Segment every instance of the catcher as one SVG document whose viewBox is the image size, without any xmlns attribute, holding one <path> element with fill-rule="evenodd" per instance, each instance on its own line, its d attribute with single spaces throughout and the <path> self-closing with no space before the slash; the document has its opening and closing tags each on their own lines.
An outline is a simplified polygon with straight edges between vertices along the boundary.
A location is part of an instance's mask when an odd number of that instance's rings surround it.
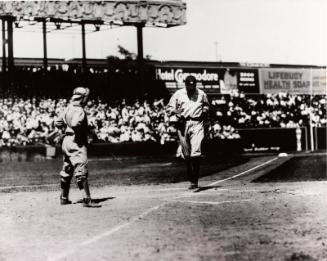
<svg viewBox="0 0 327 261">
<path fill-rule="evenodd" d="M 182 150 L 182 154 L 186 164 L 187 174 L 189 180 L 191 184 L 189 189 L 198 189 L 198 180 L 200 167 L 201 145 L 204 138 L 204 121 L 209 111 L 209 104 L 207 96 L 204 92 L 196 87 L 196 80 L 194 76 L 190 75 L 185 78 L 185 88 L 176 91 L 171 98 L 167 106 L 168 115 L 174 116 L 180 145 Z"/>
<path fill-rule="evenodd" d="M 75 176 L 78 188 L 81 190 L 83 199 L 83 207 L 99 207 L 101 206 L 92 202 L 89 187 L 88 180 L 87 157 L 87 149 L 88 125 L 86 113 L 83 108 L 86 104 L 89 96 L 89 88 L 78 87 L 73 90 L 73 95 L 69 104 L 55 122 L 55 126 L 63 130 L 64 132 L 64 136 L 62 144 L 62 149 L 64 157 L 63 160 L 63 167 L 60 173 L 61 179 L 61 189 L 60 204 L 65 205 L 73 203 L 69 199 L 69 190 L 72 177 Z"/>
</svg>

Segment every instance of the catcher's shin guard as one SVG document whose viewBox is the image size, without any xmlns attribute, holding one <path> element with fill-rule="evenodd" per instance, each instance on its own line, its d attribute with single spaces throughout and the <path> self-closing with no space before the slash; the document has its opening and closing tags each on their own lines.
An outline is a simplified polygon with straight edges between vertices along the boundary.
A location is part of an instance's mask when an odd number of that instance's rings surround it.
<svg viewBox="0 0 327 261">
<path fill-rule="evenodd" d="M 83 202 L 83 207 L 96 208 L 101 207 L 101 205 L 94 203 L 91 199 L 90 191 L 88 181 L 86 177 L 81 177 L 77 179 L 77 184 L 79 188 L 82 192 Z"/>
<path fill-rule="evenodd" d="M 65 178 L 61 177 L 61 182 L 60 180 L 61 185 L 61 189 L 60 204 L 63 205 L 71 204 L 72 203 L 69 199 L 70 181 L 72 180 L 69 178 Z"/>
<path fill-rule="evenodd" d="M 88 182 L 86 177 L 82 176 L 78 176 L 77 178 L 76 176 L 78 188 L 81 190 L 83 198 L 91 198 Z"/>
</svg>

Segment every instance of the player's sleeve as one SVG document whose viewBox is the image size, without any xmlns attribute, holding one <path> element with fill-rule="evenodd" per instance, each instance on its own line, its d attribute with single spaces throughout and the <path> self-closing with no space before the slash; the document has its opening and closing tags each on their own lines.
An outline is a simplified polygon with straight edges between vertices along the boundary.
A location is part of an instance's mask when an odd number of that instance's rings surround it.
<svg viewBox="0 0 327 261">
<path fill-rule="evenodd" d="M 170 99 L 166 107 L 167 113 L 169 115 L 173 115 L 175 112 L 177 108 L 177 104 L 178 94 L 176 93 L 174 93 Z"/>
<path fill-rule="evenodd" d="M 81 127 L 85 117 L 85 113 L 83 109 L 78 107 L 77 107 L 72 116 L 71 121 L 71 128 L 75 129 L 80 127 L 80 125 Z"/>
</svg>

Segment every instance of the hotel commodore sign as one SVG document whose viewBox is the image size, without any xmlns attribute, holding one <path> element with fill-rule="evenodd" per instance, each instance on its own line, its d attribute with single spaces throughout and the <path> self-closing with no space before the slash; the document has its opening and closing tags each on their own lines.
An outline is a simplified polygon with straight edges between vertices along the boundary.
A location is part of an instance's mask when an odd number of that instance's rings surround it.
<svg viewBox="0 0 327 261">
<path fill-rule="evenodd" d="M 218 73 L 211 72 L 207 72 L 207 70 L 205 69 L 201 71 L 203 72 L 186 72 L 182 69 L 177 69 L 163 70 L 159 67 L 156 71 L 156 78 L 160 80 L 167 81 L 174 81 L 178 83 L 183 83 L 186 77 L 190 75 L 194 76 L 197 80 L 199 82 L 218 82 L 219 78 L 219 77 Z"/>
<path fill-rule="evenodd" d="M 191 68 L 187 67 L 183 68 L 179 67 L 159 67 L 155 69 L 155 76 L 156 80 L 164 82 L 166 87 L 170 90 L 184 87 L 184 80 L 188 75 L 192 75 L 196 78 L 198 83 L 197 86 L 202 89 L 205 89 L 206 92 L 213 93 L 230 93 L 234 90 L 239 90 L 248 92 L 257 93 L 258 91 L 258 77 L 257 70 L 246 69 L 218 68 Z"/>
</svg>

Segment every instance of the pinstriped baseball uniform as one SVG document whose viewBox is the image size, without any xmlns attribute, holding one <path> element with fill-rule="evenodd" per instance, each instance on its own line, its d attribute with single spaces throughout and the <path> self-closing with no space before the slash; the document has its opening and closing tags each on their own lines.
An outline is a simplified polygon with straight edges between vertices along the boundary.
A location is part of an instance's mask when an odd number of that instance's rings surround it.
<svg viewBox="0 0 327 261">
<path fill-rule="evenodd" d="M 189 96 L 185 88 L 183 88 L 175 92 L 171 98 L 167 106 L 168 111 L 172 112 L 179 110 L 180 112 L 180 116 L 186 119 L 186 124 L 185 129 L 183 133 L 179 133 L 180 145 L 182 146 L 182 150 L 184 157 L 196 157 L 201 156 L 201 144 L 204 137 L 204 127 L 203 118 L 202 118 L 204 110 L 209 111 L 209 104 L 207 96 L 202 90 L 198 89 L 193 93 L 195 94 Z"/>
</svg>

